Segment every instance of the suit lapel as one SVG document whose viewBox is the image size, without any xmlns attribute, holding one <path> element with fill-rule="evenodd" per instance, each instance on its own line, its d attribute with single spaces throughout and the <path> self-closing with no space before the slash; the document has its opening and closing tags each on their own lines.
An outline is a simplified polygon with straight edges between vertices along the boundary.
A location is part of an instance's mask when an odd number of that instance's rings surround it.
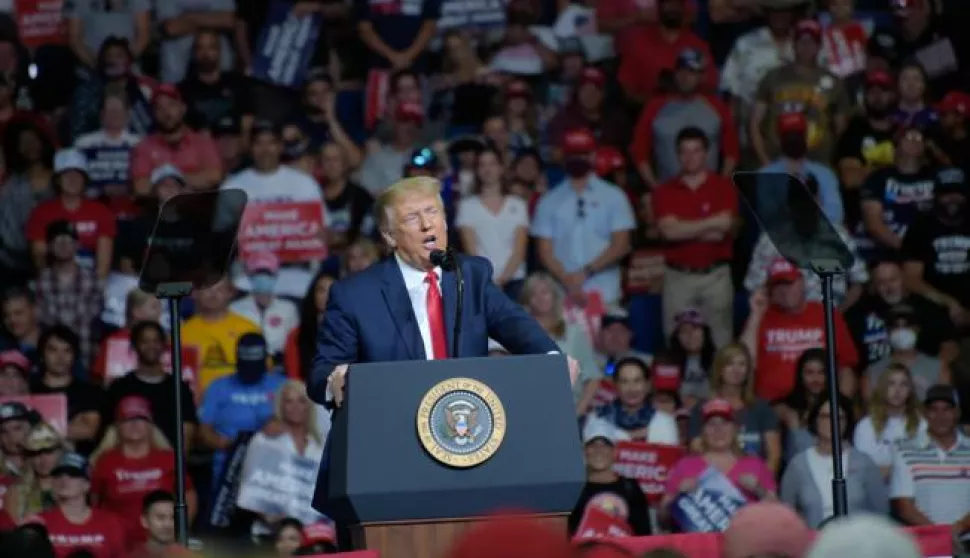
<svg viewBox="0 0 970 558">
<path fill-rule="evenodd" d="M 442 272 L 442 278 L 441 285 L 443 304 L 444 318 L 447 340 L 447 352 L 450 358 L 458 358 L 459 354 L 452 354 L 454 345 L 454 335 L 457 301 L 457 285 L 456 274 L 453 272 Z"/>
<path fill-rule="evenodd" d="M 409 295 L 401 272 L 395 258 L 391 257 L 384 260 L 380 265 L 384 265 L 383 276 L 384 283 L 382 293 L 398 334 L 404 342 L 408 352 L 408 357 L 413 360 L 422 360 L 426 358 L 424 346 Z"/>
</svg>

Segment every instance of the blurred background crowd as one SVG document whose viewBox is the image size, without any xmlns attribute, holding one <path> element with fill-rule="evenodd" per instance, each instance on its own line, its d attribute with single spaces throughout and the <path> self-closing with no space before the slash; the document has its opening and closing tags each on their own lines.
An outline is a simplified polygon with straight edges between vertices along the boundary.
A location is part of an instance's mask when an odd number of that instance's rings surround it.
<svg viewBox="0 0 970 558">
<path fill-rule="evenodd" d="M 492 262 L 495 283 L 532 314 L 583 370 L 573 393 L 585 445 L 590 478 L 570 524 L 577 531 L 590 506 L 608 510 L 637 535 L 679 530 L 666 511 L 678 494 L 691 491 L 708 466 L 722 471 L 750 501 L 781 500 L 814 529 L 833 514 L 830 417 L 842 417 L 850 513 L 868 511 L 907 525 L 949 524 L 956 541 L 970 531 L 970 287 L 970 171 L 968 3 L 957 0 L 354 0 L 0 0 L 0 402 L 0 529 L 41 524 L 60 558 L 82 551 L 96 558 L 153 557 L 173 542 L 174 436 L 182 427 L 190 451 L 187 499 L 194 538 L 231 534 L 278 555 L 335 549 L 337 527 L 303 501 L 271 499 L 272 487 L 311 488 L 329 428 L 328 413 L 307 399 L 305 385 L 330 285 L 383 257 L 372 209 L 375 195 L 405 175 L 440 178 L 452 244 Z M 183 424 L 177 424 L 170 370 L 168 310 L 136 286 L 159 206 L 179 193 L 242 189 L 249 198 L 231 276 L 183 301 Z M 836 410 L 828 405 L 820 280 L 784 260 L 756 220 L 758 195 L 730 181 L 739 169 L 797 174 L 853 253 L 853 266 L 835 282 L 837 365 L 842 395 Z M 681 447 L 658 494 L 644 494 L 631 469 L 618 466 L 617 445 L 632 442 Z"/>
</svg>

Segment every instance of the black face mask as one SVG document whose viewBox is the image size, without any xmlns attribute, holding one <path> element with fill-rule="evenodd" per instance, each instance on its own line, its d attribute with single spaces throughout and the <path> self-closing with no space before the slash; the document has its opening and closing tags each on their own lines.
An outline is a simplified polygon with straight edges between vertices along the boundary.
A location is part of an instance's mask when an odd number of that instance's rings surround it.
<svg viewBox="0 0 970 558">
<path fill-rule="evenodd" d="M 785 134 L 780 139 L 780 148 L 782 153 L 787 157 L 791 159 L 800 159 L 804 157 L 808 151 L 807 140 L 803 134 Z"/>
<path fill-rule="evenodd" d="M 592 169 L 592 165 L 588 158 L 582 157 L 573 157 L 566 160 L 564 164 L 564 169 L 567 175 L 573 178 L 582 178 L 588 175 Z"/>
<path fill-rule="evenodd" d="M 240 383 L 247 385 L 254 385 L 260 382 L 265 375 L 265 371 L 257 368 L 255 370 L 248 367 L 244 367 L 237 370 L 237 377 Z"/>
</svg>

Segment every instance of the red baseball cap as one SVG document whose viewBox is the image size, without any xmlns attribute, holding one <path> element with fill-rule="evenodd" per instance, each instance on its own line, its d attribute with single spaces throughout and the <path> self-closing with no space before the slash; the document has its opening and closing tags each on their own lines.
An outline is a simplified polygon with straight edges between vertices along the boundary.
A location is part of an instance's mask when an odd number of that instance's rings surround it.
<svg viewBox="0 0 970 558">
<path fill-rule="evenodd" d="M 822 28 L 818 21 L 814 19 L 803 19 L 796 24 L 794 32 L 795 39 L 804 34 L 807 34 L 817 41 L 821 41 L 822 32 Z"/>
<path fill-rule="evenodd" d="M 779 134 L 791 133 L 806 133 L 808 125 L 807 119 L 804 113 L 800 112 L 786 112 L 778 115 L 777 127 Z"/>
<path fill-rule="evenodd" d="M 801 272 L 786 259 L 782 258 L 777 258 L 769 265 L 767 283 L 770 285 L 783 282 L 788 283 L 793 282 L 802 277 Z"/>
<path fill-rule="evenodd" d="M 16 350 L 9 350 L 0 352 L 0 368 L 11 366 L 19 369 L 20 371 L 25 372 L 29 371 L 30 367 L 30 361 L 24 354 Z"/>
<path fill-rule="evenodd" d="M 716 417 L 720 417 L 731 421 L 735 421 L 735 411 L 729 402 L 724 399 L 716 398 L 707 401 L 702 408 L 702 415 L 705 422 L 710 419 Z"/>
<path fill-rule="evenodd" d="M 148 400 L 139 396 L 127 396 L 120 401 L 116 413 L 116 421 L 119 422 L 136 419 L 153 420 L 153 416 L 151 410 L 151 406 Z"/>
<path fill-rule="evenodd" d="M 596 174 L 601 177 L 606 177 L 615 172 L 625 168 L 626 163 L 622 153 L 614 147 L 610 146 L 601 146 L 596 150 L 594 162 L 594 166 Z"/>
<path fill-rule="evenodd" d="M 967 115 L 970 110 L 970 95 L 961 91 L 950 91 L 941 99 L 936 108 L 939 113 L 944 113 L 953 112 L 962 115 Z"/>
<path fill-rule="evenodd" d="M 527 83 L 521 80 L 513 80 L 506 85 L 506 96 L 509 98 L 531 98 L 532 94 L 531 89 Z"/>
<path fill-rule="evenodd" d="M 263 271 L 275 274 L 279 271 L 281 264 L 279 258 L 275 253 L 266 251 L 252 253 L 246 260 L 245 265 L 246 269 L 249 274 L 253 274 L 259 271 Z"/>
<path fill-rule="evenodd" d="M 606 75 L 599 69 L 592 66 L 586 66 L 581 72 L 578 78 L 579 85 L 588 84 L 592 84 L 598 87 L 604 87 L 606 82 Z"/>
<path fill-rule="evenodd" d="M 154 89 L 152 98 L 153 102 L 163 97 L 167 97 L 177 101 L 182 102 L 182 96 L 177 87 L 172 84 L 164 83 L 156 86 Z"/>
<path fill-rule="evenodd" d="M 321 521 L 320 522 L 312 523 L 303 527 L 301 538 L 301 546 L 309 546 L 319 544 L 336 544 L 337 540 L 336 530 L 332 522 Z"/>
<path fill-rule="evenodd" d="M 896 85 L 893 76 L 888 71 L 879 69 L 869 71 L 866 75 L 866 85 L 890 89 L 894 89 Z"/>
<path fill-rule="evenodd" d="M 407 102 L 398 104 L 395 113 L 395 119 L 399 121 L 407 121 L 421 124 L 424 120 L 424 109 L 420 104 L 411 102 Z"/>
<path fill-rule="evenodd" d="M 566 131 L 562 141 L 562 150 L 565 155 L 582 155 L 592 153 L 596 148 L 596 141 L 592 132 L 584 128 L 577 128 Z"/>
<path fill-rule="evenodd" d="M 653 364 L 651 372 L 652 385 L 655 391 L 678 392 L 681 382 L 681 369 L 676 365 L 664 363 L 665 364 Z"/>
</svg>

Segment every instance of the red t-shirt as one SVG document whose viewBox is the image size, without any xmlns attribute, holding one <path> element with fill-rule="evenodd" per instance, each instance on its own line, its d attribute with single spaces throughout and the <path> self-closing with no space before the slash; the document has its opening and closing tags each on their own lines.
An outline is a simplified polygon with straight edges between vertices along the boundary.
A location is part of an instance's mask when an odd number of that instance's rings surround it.
<svg viewBox="0 0 970 558">
<path fill-rule="evenodd" d="M 114 513 L 120 518 L 128 544 L 133 545 L 145 541 L 145 532 L 140 520 L 142 512 L 143 499 L 149 493 L 156 490 L 174 492 L 176 483 L 175 474 L 175 457 L 173 451 L 164 449 L 153 449 L 144 457 L 135 459 L 127 457 L 117 448 L 105 452 L 97 461 L 92 471 L 91 492 L 98 499 L 99 507 Z M 187 488 L 191 487 L 190 480 L 186 476 Z"/>
<path fill-rule="evenodd" d="M 17 526 L 11 516 L 4 510 L 0 509 L 0 534 L 14 530 Z"/>
<path fill-rule="evenodd" d="M 221 158 L 214 140 L 207 135 L 187 129 L 176 144 L 169 143 L 164 137 L 158 134 L 153 134 L 146 137 L 132 150 L 130 172 L 133 180 L 150 177 L 153 170 L 165 164 L 172 164 L 184 174 L 194 174 L 204 170 L 222 168 Z"/>
<path fill-rule="evenodd" d="M 667 41 L 658 29 L 652 28 L 649 32 L 637 34 L 627 45 L 628 52 L 621 60 L 618 72 L 618 81 L 628 95 L 646 99 L 657 93 L 660 77 L 663 72 L 673 70 L 678 56 L 684 50 L 689 48 L 698 49 L 703 55 L 707 63 L 700 90 L 715 92 L 718 87 L 718 72 L 713 63 L 713 59 L 707 44 L 702 38 L 690 31 L 684 30 L 671 42 Z"/>
<path fill-rule="evenodd" d="M 712 173 L 708 173 L 706 180 L 695 189 L 690 188 L 678 178 L 659 186 L 653 193 L 652 198 L 653 211 L 657 222 L 666 217 L 673 217 L 679 220 L 696 221 L 709 218 L 720 213 L 727 212 L 735 217 L 738 213 L 738 192 L 728 178 Z M 669 243 L 665 251 L 666 262 L 674 266 L 691 269 L 702 269 L 731 259 L 733 251 L 733 238 L 729 236 L 719 241 L 711 241 L 698 239 Z"/>
<path fill-rule="evenodd" d="M 56 558 L 67 558 L 71 553 L 83 549 L 88 550 L 96 558 L 127 558 L 127 548 L 123 530 L 118 518 L 110 512 L 102 509 L 92 508 L 90 517 L 82 524 L 72 523 L 64 516 L 59 507 L 55 507 L 28 518 L 24 523 L 38 523 L 45 526 L 55 550 Z"/>
<path fill-rule="evenodd" d="M 68 210 L 60 199 L 53 199 L 39 204 L 32 212 L 27 223 L 26 230 L 28 239 L 32 242 L 42 242 L 46 240 L 46 229 L 51 223 L 61 220 L 65 220 L 73 224 L 78 235 L 78 242 L 79 248 L 92 252 L 96 250 L 98 239 L 104 237 L 113 238 L 117 235 L 115 217 L 108 208 L 99 202 L 83 198 L 77 210 Z"/>
<path fill-rule="evenodd" d="M 761 322 L 758 335 L 757 366 L 755 377 L 755 389 L 757 396 L 769 401 L 773 401 L 786 397 L 794 387 L 797 360 L 806 349 L 825 347 L 825 341 L 823 305 L 818 302 L 808 302 L 801 312 L 793 314 L 784 312 L 772 307 L 767 310 Z M 835 333 L 838 350 L 836 356 L 838 366 L 854 368 L 858 361 L 858 354 L 852 337 L 841 313 L 835 309 Z"/>
</svg>

